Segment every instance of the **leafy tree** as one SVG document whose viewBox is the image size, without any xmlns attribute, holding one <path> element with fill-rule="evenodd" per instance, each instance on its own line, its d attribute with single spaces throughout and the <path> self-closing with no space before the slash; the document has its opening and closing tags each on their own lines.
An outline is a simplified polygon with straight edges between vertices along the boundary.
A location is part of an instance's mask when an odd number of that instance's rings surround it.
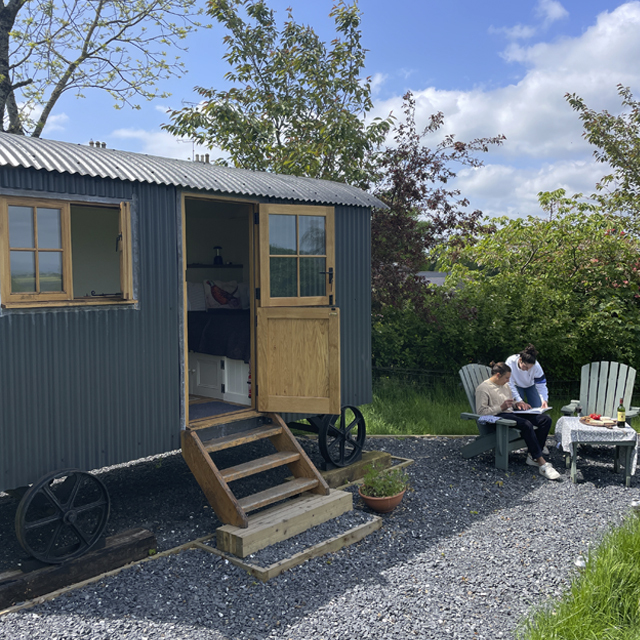
<svg viewBox="0 0 640 640">
<path fill-rule="evenodd" d="M 55 105 L 65 92 L 74 91 L 79 98 L 87 88 L 104 89 L 113 97 L 118 108 L 126 104 L 137 108 L 136 97 L 148 99 L 167 96 L 158 89 L 158 82 L 185 69 L 178 57 L 169 62 L 166 50 L 169 46 L 184 49 L 180 44 L 198 24 L 194 18 L 200 12 L 195 8 L 196 0 L 97 0 L 89 3 L 73 0 L 4 0 L 0 6 L 0 130 L 39 137 Z"/>
<path fill-rule="evenodd" d="M 372 109 L 370 80 L 360 78 L 366 54 L 360 43 L 360 12 L 355 4 L 347 5 L 340 0 L 329 14 L 335 20 L 336 37 L 328 47 L 310 27 L 296 23 L 290 9 L 283 29 L 278 28 L 274 13 L 263 0 L 211 0 L 207 12 L 228 30 L 224 40 L 229 48 L 225 58 L 232 68 L 224 77 L 233 85 L 229 90 L 195 87 L 203 102 L 171 113 L 172 122 L 164 127 L 173 134 L 188 137 L 209 148 L 219 147 L 229 156 L 223 163 L 247 169 L 336 180 L 367 188 L 374 170 L 376 150 L 390 128 L 390 119 L 373 119 L 368 125 L 363 118 Z"/>
<path fill-rule="evenodd" d="M 436 132 L 444 123 L 443 113 L 432 115 L 428 126 L 421 132 L 417 131 L 415 120 L 415 99 L 409 91 L 404 97 L 403 108 L 405 119 L 394 127 L 395 144 L 386 147 L 379 159 L 379 178 L 373 193 L 390 208 L 374 210 L 372 216 L 372 276 L 374 312 L 380 314 L 407 304 L 428 314 L 425 295 L 425 284 L 416 275 L 445 243 L 461 248 L 481 231 L 489 231 L 491 225 L 482 225 L 482 212 L 468 210 L 468 200 L 461 196 L 460 190 L 447 186 L 455 177 L 454 165 L 480 167 L 483 162 L 474 154 L 488 151 L 490 145 L 501 144 L 505 136 L 477 139 L 464 143 L 447 134 L 433 149 L 422 143 L 425 137 Z"/>
<path fill-rule="evenodd" d="M 622 100 L 622 105 L 626 110 L 622 114 L 615 116 L 606 111 L 597 112 L 587 107 L 583 100 L 575 94 L 567 94 L 566 97 L 571 106 L 578 112 L 585 129 L 583 136 L 596 147 L 594 155 L 598 161 L 607 164 L 612 168 L 612 172 L 603 177 L 596 187 L 601 194 L 600 201 L 614 211 L 632 213 L 637 217 L 640 213 L 640 102 L 634 99 L 629 88 L 618 84 L 618 92 Z"/>
</svg>

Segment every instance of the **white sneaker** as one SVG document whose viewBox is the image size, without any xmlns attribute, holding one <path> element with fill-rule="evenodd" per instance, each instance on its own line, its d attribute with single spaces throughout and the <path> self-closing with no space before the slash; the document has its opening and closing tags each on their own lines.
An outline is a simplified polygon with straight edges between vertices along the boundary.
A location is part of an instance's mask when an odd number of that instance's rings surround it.
<svg viewBox="0 0 640 640">
<path fill-rule="evenodd" d="M 546 464 L 539 466 L 539 473 L 544 477 L 551 480 L 556 480 L 560 478 L 560 474 L 555 470 L 551 464 L 547 462 Z"/>
<path fill-rule="evenodd" d="M 530 465 L 531 466 L 540 467 L 540 465 L 537 461 L 532 458 L 531 454 L 528 454 L 528 455 L 526 459 L 526 464 Z"/>
</svg>

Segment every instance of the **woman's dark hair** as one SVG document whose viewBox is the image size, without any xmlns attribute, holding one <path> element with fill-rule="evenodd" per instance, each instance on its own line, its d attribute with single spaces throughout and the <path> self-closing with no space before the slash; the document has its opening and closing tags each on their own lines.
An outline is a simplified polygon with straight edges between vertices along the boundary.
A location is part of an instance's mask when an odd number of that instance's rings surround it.
<svg viewBox="0 0 640 640">
<path fill-rule="evenodd" d="M 522 361 L 527 364 L 535 364 L 537 361 L 538 352 L 537 351 L 533 344 L 529 344 L 519 355 Z"/>
<path fill-rule="evenodd" d="M 490 362 L 491 370 L 492 375 L 498 374 L 501 376 L 507 373 L 511 373 L 511 367 L 504 362 L 500 362 L 496 363 L 494 362 Z"/>
</svg>

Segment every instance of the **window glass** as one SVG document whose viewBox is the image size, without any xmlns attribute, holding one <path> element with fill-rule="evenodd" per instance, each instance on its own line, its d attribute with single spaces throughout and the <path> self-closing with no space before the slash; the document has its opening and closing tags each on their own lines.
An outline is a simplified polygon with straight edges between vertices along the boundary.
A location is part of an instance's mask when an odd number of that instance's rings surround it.
<svg viewBox="0 0 640 640">
<path fill-rule="evenodd" d="M 11 277 L 11 293 L 34 293 L 36 289 L 35 264 L 35 252 L 31 251 L 10 251 Z"/>
<path fill-rule="evenodd" d="M 296 216 L 287 215 L 269 214 L 269 235 L 270 249 L 269 251 L 271 255 L 289 255 L 297 253 L 296 230 Z"/>
<path fill-rule="evenodd" d="M 300 258 L 300 296 L 304 297 L 317 296 L 326 296 L 326 275 L 320 272 L 326 271 L 326 262 L 325 258 L 317 258 Z"/>
<path fill-rule="evenodd" d="M 286 258 L 270 257 L 270 293 L 271 297 L 297 297 L 297 257 Z"/>
<path fill-rule="evenodd" d="M 41 292 L 60 292 L 63 290 L 62 267 L 62 252 L 42 252 L 38 252 L 39 264 L 39 283 Z"/>
<path fill-rule="evenodd" d="M 34 231 L 33 208 L 24 206 L 17 206 L 11 205 L 9 208 L 9 239 L 11 248 L 34 248 Z"/>
<path fill-rule="evenodd" d="M 325 248 L 325 218 L 322 216 L 299 216 L 300 252 L 300 254 L 313 255 L 323 255 L 326 253 Z"/>
<path fill-rule="evenodd" d="M 38 249 L 49 248 L 60 249 L 62 245 L 61 240 L 61 214 L 60 209 L 44 208 L 38 206 L 37 213 L 38 235 Z"/>
</svg>

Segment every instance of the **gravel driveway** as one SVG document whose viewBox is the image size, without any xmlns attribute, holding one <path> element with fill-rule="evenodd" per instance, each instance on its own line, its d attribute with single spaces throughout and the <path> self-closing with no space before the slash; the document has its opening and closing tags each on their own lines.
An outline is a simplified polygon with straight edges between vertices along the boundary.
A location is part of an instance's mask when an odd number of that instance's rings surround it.
<svg viewBox="0 0 640 640">
<path fill-rule="evenodd" d="M 573 574 L 573 559 L 597 541 L 607 527 L 628 513 L 631 500 L 638 498 L 638 480 L 633 477 L 631 489 L 624 489 L 622 477 L 612 473 L 612 449 L 584 448 L 584 459 L 578 461 L 584 481 L 572 486 L 560 456 L 554 449 L 550 458 L 563 477 L 559 482 L 544 481 L 534 468 L 524 465 L 525 453 L 511 453 L 509 474 L 494 469 L 489 454 L 463 461 L 459 452 L 467 439 L 434 438 L 368 439 L 367 446 L 416 461 L 408 470 L 414 485 L 399 508 L 384 517 L 383 527 L 355 545 L 305 563 L 263 584 L 216 555 L 194 549 L 139 565 L 39 606 L 0 617 L 0 638 L 14 640 L 218 639 L 223 638 L 326 640 L 374 638 L 482 639 L 514 638 L 518 622 L 531 606 L 558 596 Z M 179 454 L 170 455 L 112 469 L 101 474 L 113 498 L 109 533 L 144 525 L 155 532 L 160 551 L 212 532 L 219 524 Z M 12 529 L 17 501 L 0 493 L 0 568 L 11 566 L 24 554 L 14 541 Z M 356 496 L 356 516 L 365 519 L 369 514 Z M 305 440 L 304 445 L 317 460 L 316 444 Z"/>
</svg>

